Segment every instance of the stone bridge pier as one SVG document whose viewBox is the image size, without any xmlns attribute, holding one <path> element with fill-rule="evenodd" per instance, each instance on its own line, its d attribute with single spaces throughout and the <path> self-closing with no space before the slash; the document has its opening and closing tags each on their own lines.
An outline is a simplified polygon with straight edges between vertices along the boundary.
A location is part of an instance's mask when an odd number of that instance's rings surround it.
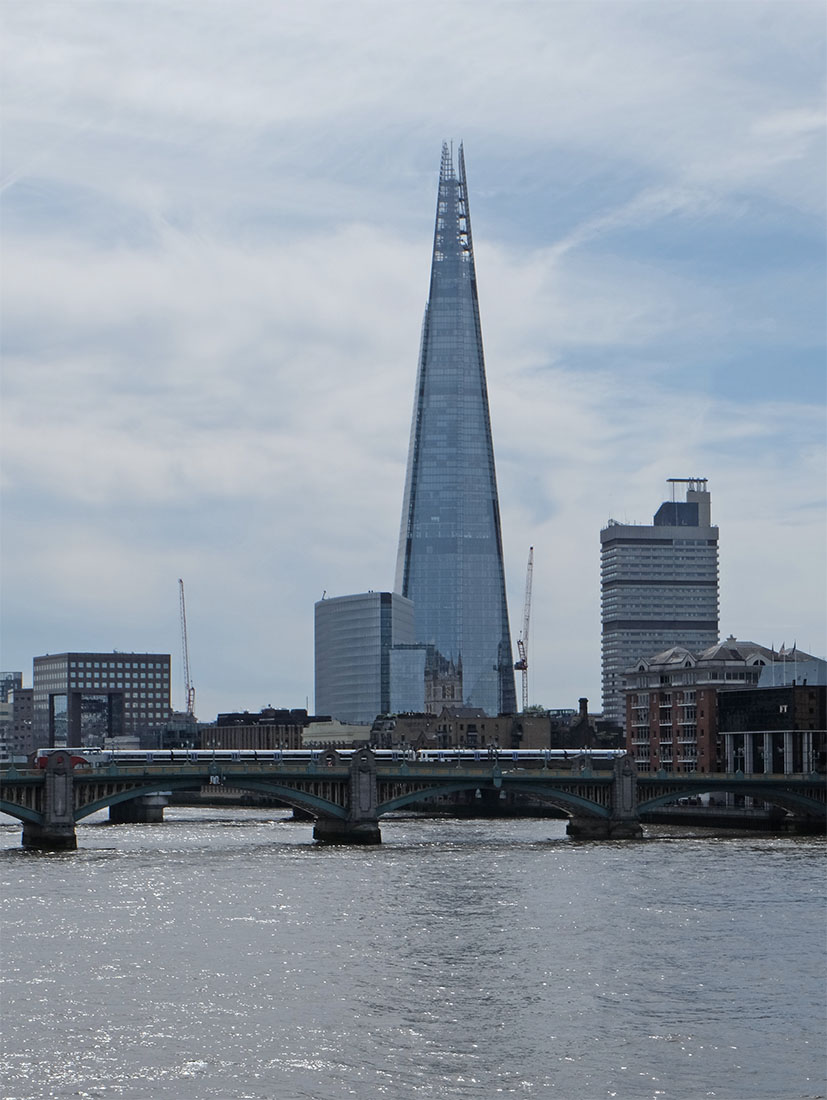
<svg viewBox="0 0 827 1100">
<path fill-rule="evenodd" d="M 109 808 L 109 824 L 148 823 L 164 823 L 164 810 L 168 803 L 168 798 L 163 794 L 142 796 L 112 804 Z"/>
<path fill-rule="evenodd" d="M 314 840 L 331 844 L 342 844 L 375 845 L 381 843 L 381 832 L 378 823 L 376 761 L 373 753 L 366 748 L 354 753 L 350 765 L 348 810 L 346 818 L 330 817 L 317 819 L 313 831 Z"/>
<path fill-rule="evenodd" d="M 608 816 L 576 815 L 571 818 L 567 826 L 567 835 L 581 839 L 633 839 L 641 836 L 643 831 L 638 810 L 637 781 L 637 771 L 632 757 L 627 755 L 614 762 L 614 780 L 611 787 L 611 796 Z"/>
<path fill-rule="evenodd" d="M 67 752 L 52 753 L 48 759 L 42 796 L 42 818 L 41 822 L 23 821 L 22 847 L 46 850 L 77 850 L 77 840 L 75 828 L 72 765 L 71 755 Z"/>
</svg>

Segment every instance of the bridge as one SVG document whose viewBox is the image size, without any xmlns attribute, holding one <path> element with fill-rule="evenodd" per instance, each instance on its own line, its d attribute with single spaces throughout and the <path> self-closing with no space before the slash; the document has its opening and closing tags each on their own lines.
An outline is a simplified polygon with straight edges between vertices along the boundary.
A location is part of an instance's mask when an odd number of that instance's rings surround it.
<svg viewBox="0 0 827 1100">
<path fill-rule="evenodd" d="M 827 781 L 823 775 L 711 774 L 638 773 L 630 755 L 596 768 L 585 755 L 564 768 L 537 763 L 529 766 L 506 759 L 454 763 L 378 760 L 366 747 L 345 760 L 329 749 L 310 762 L 235 763 L 211 760 L 134 766 L 74 767 L 69 752 L 52 753 L 45 768 L 18 769 L 13 766 L 0 773 L 0 811 L 23 822 L 23 847 L 70 850 L 77 847 L 76 822 L 107 807 L 112 821 L 162 821 L 165 793 L 215 787 L 262 794 L 312 815 L 315 840 L 329 843 L 374 844 L 381 843 L 380 818 L 426 800 L 487 792 L 526 798 L 555 807 L 568 817 L 567 834 L 579 838 L 626 839 L 641 836 L 641 815 L 686 797 L 713 792 L 748 796 L 778 807 L 809 827 L 824 828 L 827 811 Z"/>
</svg>

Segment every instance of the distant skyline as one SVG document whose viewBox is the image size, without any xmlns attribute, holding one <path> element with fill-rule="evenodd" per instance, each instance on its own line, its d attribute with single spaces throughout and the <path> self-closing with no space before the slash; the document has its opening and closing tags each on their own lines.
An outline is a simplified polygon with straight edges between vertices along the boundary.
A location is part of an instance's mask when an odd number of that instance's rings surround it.
<svg viewBox="0 0 827 1100">
<path fill-rule="evenodd" d="M 430 263 L 437 160 L 443 139 L 465 145 L 513 640 L 519 631 L 528 547 L 535 546 L 529 702 L 552 706 L 600 705 L 599 531 L 609 519 L 647 524 L 671 477 L 707 477 L 721 546 L 721 634 L 825 655 L 825 409 L 825 20 L 820 2 L 641 2 L 382 5 L 364 0 L 279 9 L 262 2 L 31 2 L 0 11 L 2 62 L 2 626 L 0 667 L 31 675 L 33 656 L 78 649 L 171 652 L 174 706 L 183 707 L 177 580 L 185 579 L 191 668 L 200 719 L 236 709 L 313 704 L 313 605 L 322 596 L 392 588 L 421 319 Z"/>
</svg>

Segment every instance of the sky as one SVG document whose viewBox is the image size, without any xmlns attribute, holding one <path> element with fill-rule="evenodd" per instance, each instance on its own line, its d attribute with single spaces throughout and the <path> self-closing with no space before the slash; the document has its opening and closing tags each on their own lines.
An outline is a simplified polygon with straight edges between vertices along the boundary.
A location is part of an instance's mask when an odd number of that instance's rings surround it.
<svg viewBox="0 0 827 1100">
<path fill-rule="evenodd" d="M 529 702 L 549 707 L 600 706 L 599 530 L 609 521 L 650 523 L 673 477 L 707 477 L 720 544 L 720 634 L 827 655 L 825 624 L 825 16 L 821 1 L 695 0 L 325 2 L 273 5 L 270 0 L 8 1 L 2 5 L 2 612 L 1 668 L 31 674 L 33 656 L 70 650 L 168 651 L 173 657 L 173 706 L 184 707 L 178 579 L 185 582 L 190 665 L 199 719 L 236 709 L 313 706 L 313 606 L 319 598 L 393 587 L 421 322 L 427 295 L 441 143 L 464 143 L 504 542 L 512 635 L 521 633 L 528 547 L 535 547 L 529 647 Z"/>
</svg>

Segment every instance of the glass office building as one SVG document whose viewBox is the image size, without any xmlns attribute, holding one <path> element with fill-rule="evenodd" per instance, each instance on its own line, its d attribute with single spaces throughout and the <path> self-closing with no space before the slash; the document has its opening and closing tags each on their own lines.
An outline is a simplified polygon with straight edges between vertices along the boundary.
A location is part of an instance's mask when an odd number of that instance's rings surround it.
<svg viewBox="0 0 827 1100">
<path fill-rule="evenodd" d="M 315 603 L 315 710 L 317 715 L 327 715 L 347 723 L 372 723 L 377 715 L 389 713 L 391 706 L 391 647 L 397 644 L 409 644 L 414 641 L 413 610 L 410 601 L 393 592 L 368 592 L 324 599 Z"/>
<path fill-rule="evenodd" d="M 409 713 L 421 713 L 426 711 L 426 674 L 429 651 L 433 648 L 426 645 L 411 644 L 394 646 L 390 653 L 391 692 L 389 712 L 394 714 Z"/>
<path fill-rule="evenodd" d="M 648 659 L 677 645 L 698 653 L 718 643 L 719 620 L 718 599 L 718 528 L 711 525 L 710 502 L 706 479 L 669 478 L 670 485 L 686 484 L 686 501 L 664 501 L 650 525 L 620 524 L 613 520 L 601 532 L 602 683 L 604 719 L 625 727 L 625 672 L 641 658 Z"/>
<path fill-rule="evenodd" d="M 414 603 L 416 642 L 434 645 L 438 655 L 462 670 L 463 702 L 493 715 L 517 711 L 506 597 L 501 531 L 463 151 L 460 145 L 457 172 L 449 146 L 443 145 L 429 296 L 424 319 L 404 498 L 395 588 Z"/>
</svg>

